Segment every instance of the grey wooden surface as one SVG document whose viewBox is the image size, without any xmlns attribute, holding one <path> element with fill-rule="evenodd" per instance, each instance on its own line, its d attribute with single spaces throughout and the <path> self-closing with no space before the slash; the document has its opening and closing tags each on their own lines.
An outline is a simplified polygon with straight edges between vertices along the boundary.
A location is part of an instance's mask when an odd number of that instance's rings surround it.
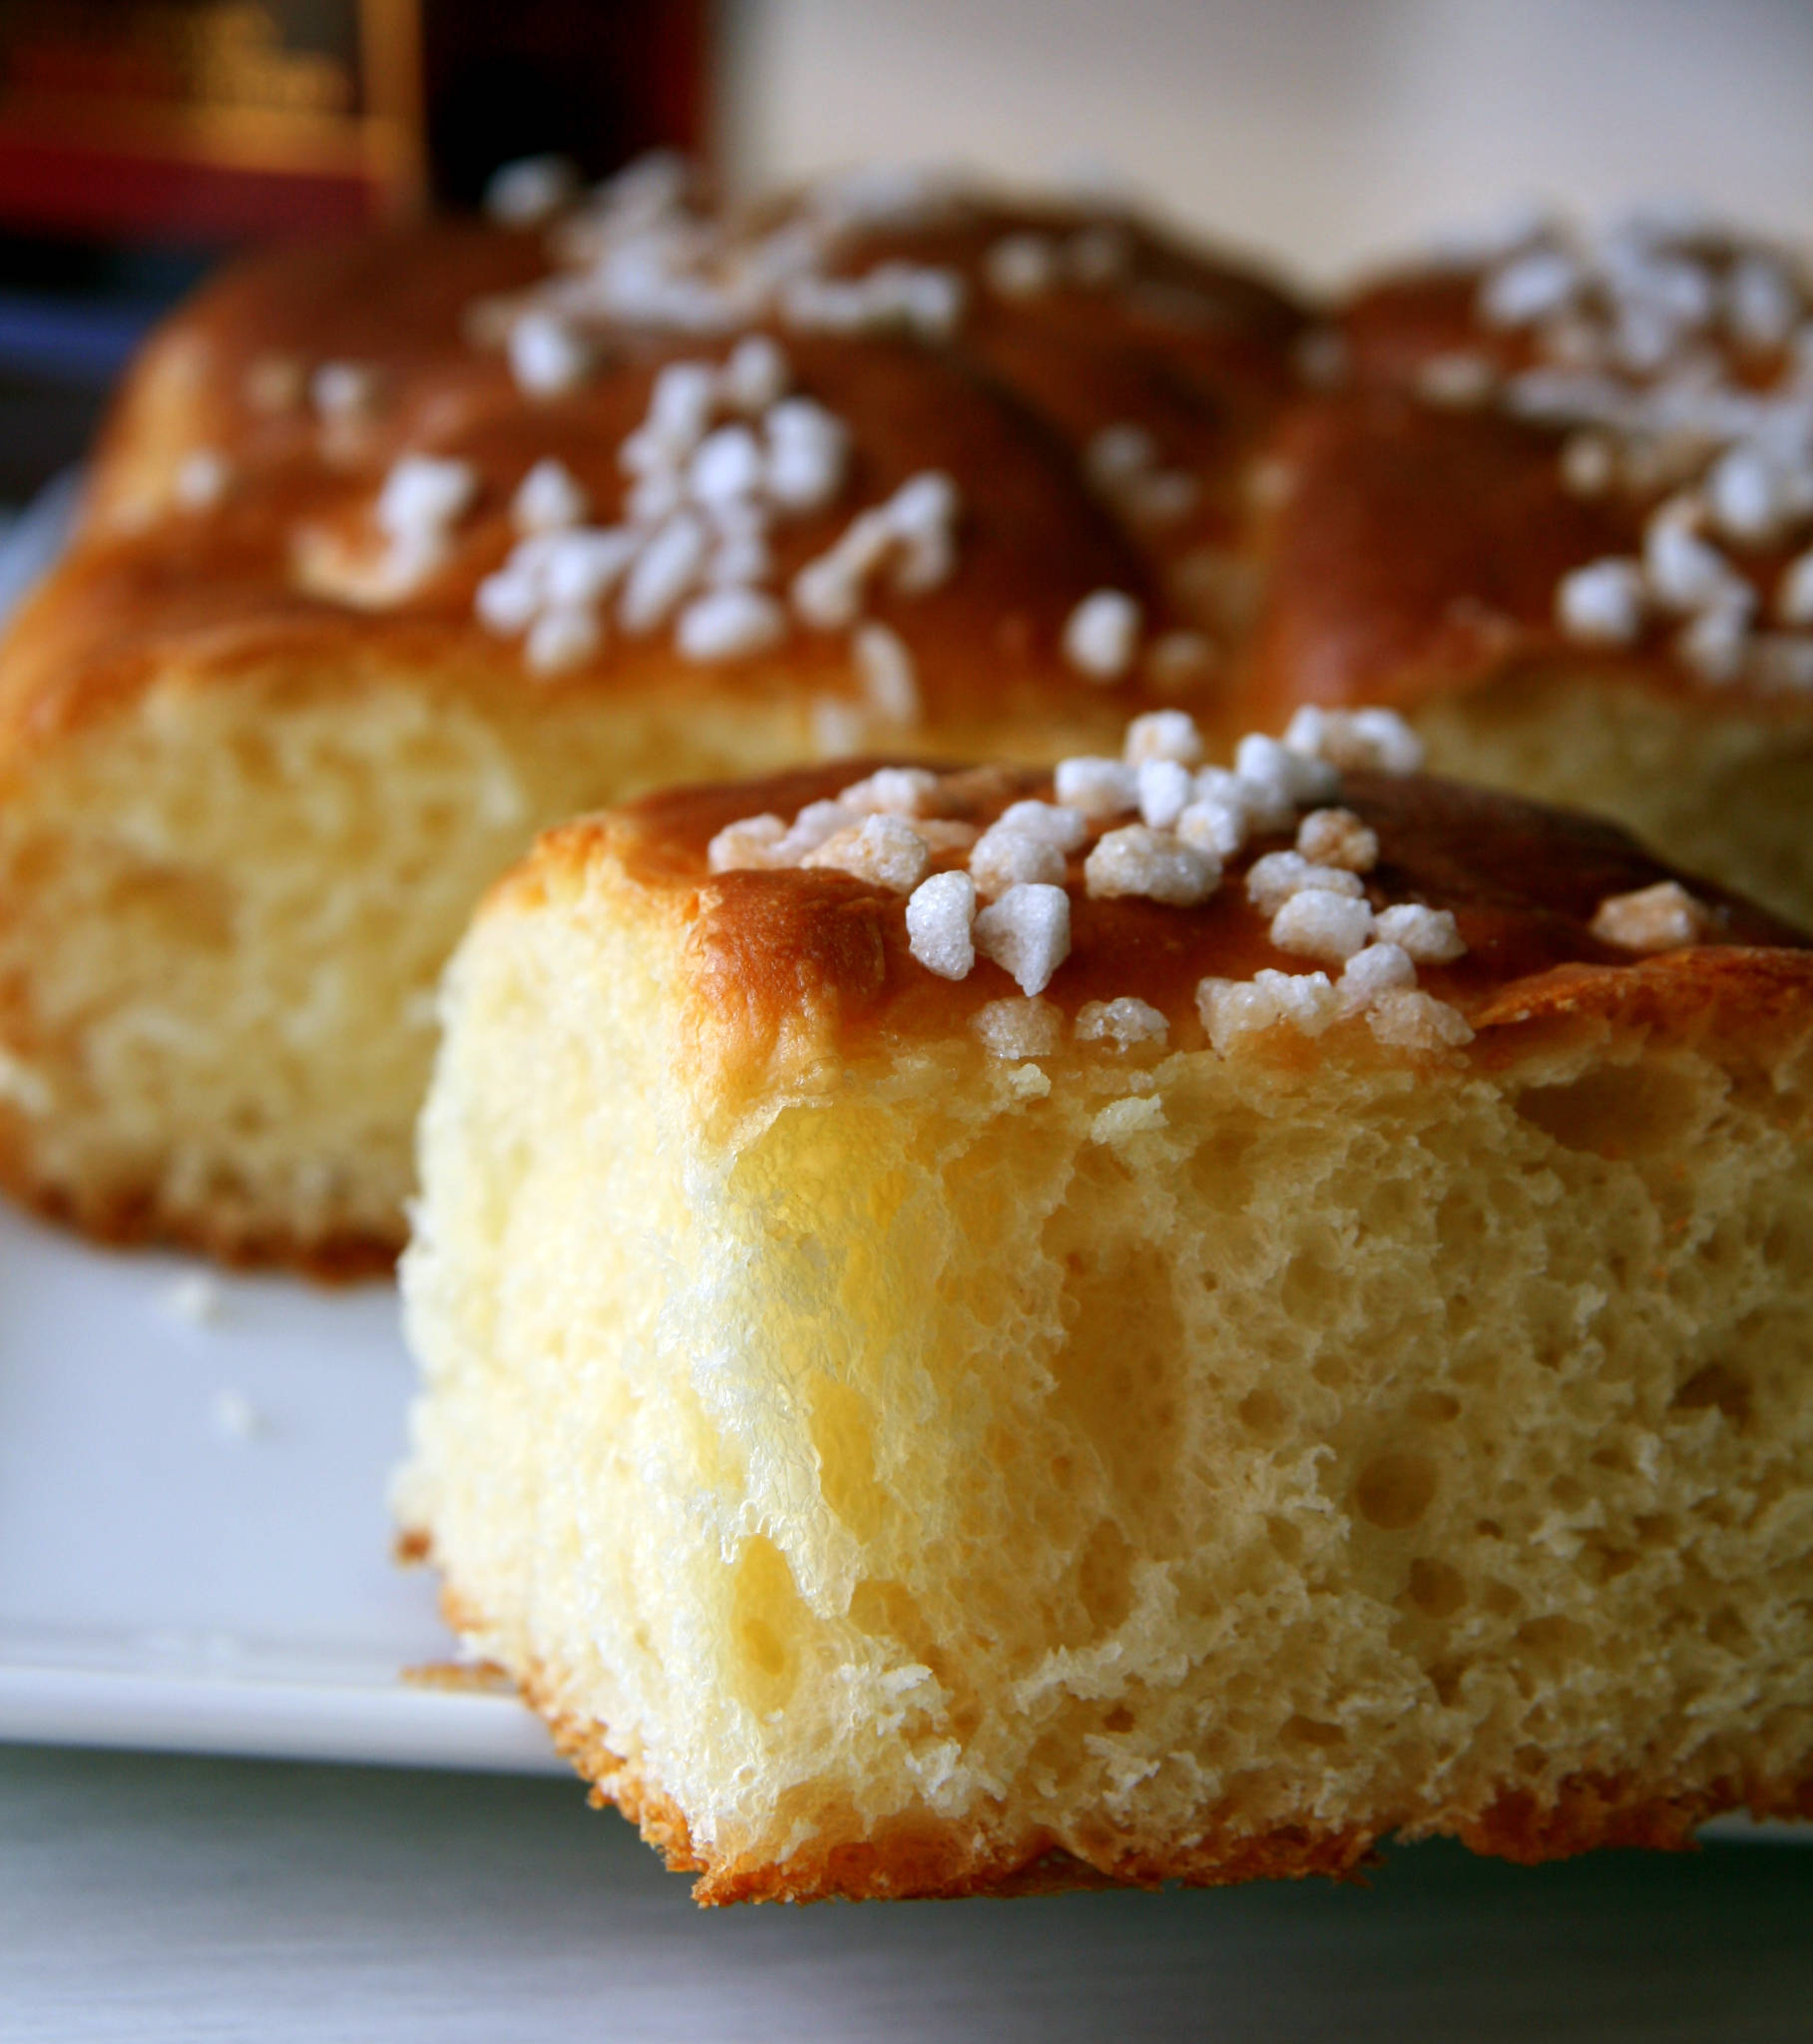
<svg viewBox="0 0 1813 2044">
<path fill-rule="evenodd" d="M 1813 2037 L 1813 1849 L 1798 1844 L 1717 1842 L 1688 1857 L 1615 1854 L 1535 1871 L 1482 1862 L 1444 1844 L 1391 1852 L 1366 1888 L 1301 1883 L 1219 1892 L 1086 1895 L 1029 1901 L 700 1912 L 620 1819 L 587 1810 L 578 1787 L 563 1782 L 0 1748 L 0 2038 L 40 2040 L 992 2040 L 1194 2038 L 1267 2044 L 1579 2039 L 1803 2044 Z"/>
</svg>

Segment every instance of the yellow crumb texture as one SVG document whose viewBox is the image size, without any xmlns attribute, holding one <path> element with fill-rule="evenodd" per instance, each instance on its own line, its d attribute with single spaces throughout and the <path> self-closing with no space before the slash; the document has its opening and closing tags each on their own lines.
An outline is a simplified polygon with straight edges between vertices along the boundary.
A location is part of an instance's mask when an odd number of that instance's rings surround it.
<svg viewBox="0 0 1813 2044">
<path fill-rule="evenodd" d="M 1808 1041 L 1750 1058 L 1708 1023 L 1671 1035 L 1594 1019 L 1548 1027 L 1499 1052 L 1388 1053 L 1352 1023 L 1307 1046 L 1287 1030 L 1242 1054 L 1072 1046 L 1046 1059 L 1039 1093 L 971 1037 L 894 1046 L 713 1114 L 686 1059 L 682 897 L 639 895 L 607 866 L 545 869 L 483 915 L 452 970 L 448 1035 L 422 1132 L 423 1209 L 404 1271 L 408 1331 L 425 1376 L 398 1511 L 430 1544 L 479 1648 L 522 1681 L 591 1770 L 703 1875 L 700 1896 L 955 1890 L 1055 1849 L 1108 1878 L 1226 1878 L 1256 1844 L 1448 1829 L 1490 1844 L 1505 1809 L 1523 1810 L 1525 1843 L 1586 1780 L 1632 1804 L 1787 1806 L 1813 1769 L 1813 1197 Z"/>
<path fill-rule="evenodd" d="M 427 1083 L 435 1031 L 434 982 L 482 890 L 544 825 L 681 770 L 707 777 L 747 759 L 776 765 L 808 750 L 801 709 L 756 698 L 709 718 L 633 702 L 541 701 L 454 675 L 431 680 L 389 661 L 329 673 L 269 667 L 225 686 L 177 671 L 116 715 L 95 718 L 48 750 L 12 760 L 0 787 L 0 1161 L 17 1190 L 103 1234 L 179 1235 L 226 1255 L 387 1261 L 401 1245 L 415 1115 Z"/>
</svg>

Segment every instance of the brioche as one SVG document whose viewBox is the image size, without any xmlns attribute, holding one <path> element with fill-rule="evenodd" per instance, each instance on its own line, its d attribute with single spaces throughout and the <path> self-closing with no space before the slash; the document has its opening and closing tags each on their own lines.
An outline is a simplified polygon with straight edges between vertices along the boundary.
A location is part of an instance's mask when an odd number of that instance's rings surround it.
<svg viewBox="0 0 1813 2044">
<path fill-rule="evenodd" d="M 411 1124 L 427 1078 L 433 980 L 479 892 L 548 823 L 670 780 L 771 768 L 877 742 L 1045 759 L 1109 742 L 1131 708 L 1203 698 L 1217 652 L 1192 551 L 1231 544 L 1238 469 L 1289 376 L 1298 315 L 1285 297 L 1104 212 L 1036 215 L 1060 270 L 1035 292 L 989 284 L 990 254 L 1035 217 L 941 192 L 809 194 L 779 219 L 731 227 L 656 172 L 641 172 L 544 228 L 444 227 L 263 257 L 225 275 L 151 341 L 105 435 L 76 545 L 0 648 L 0 1175 L 16 1193 L 105 1237 L 157 1236 L 333 1271 L 387 1263 L 402 1241 Z M 1120 425 L 1122 464 L 1105 484 L 1082 433 L 1085 420 Z M 966 290 L 985 308 L 967 348 L 960 317 Z"/>
<path fill-rule="evenodd" d="M 1251 646 L 1243 715 L 1277 729 L 1296 704 L 1392 703 L 1416 726 L 1438 770 L 1611 815 L 1678 864 L 1707 873 L 1813 928 L 1813 289 L 1787 255 L 1686 220 L 1636 218 L 1585 237 L 1546 223 L 1525 226 L 1496 247 L 1369 285 L 1341 307 L 1326 337 L 1333 386 L 1293 411 L 1276 439 L 1261 554 L 1268 598 Z"/>
<path fill-rule="evenodd" d="M 1135 721 L 1124 752 L 1039 770 L 852 765 L 664 794 L 555 830 L 487 897 L 444 982 L 444 1039 L 421 1130 L 421 1205 L 401 1280 L 421 1385 L 396 1501 L 406 1548 L 439 1564 L 451 1621 L 518 1681 L 576 1767 L 714 1901 L 1019 1892 L 1036 1887 L 1345 1871 L 1384 1833 L 1455 1833 L 1479 1850 L 1532 1860 L 1605 1843 L 1672 1845 L 1711 1811 L 1813 1809 L 1813 952 L 1768 914 L 1656 864 L 1616 828 L 1414 775 L 1415 739 L 1391 716 L 1316 716 L 1212 768 L 1186 716 Z"/>
<path fill-rule="evenodd" d="M 0 644 L 0 1182 L 102 1236 L 155 1236 L 331 1271 L 386 1265 L 402 1241 L 411 1121 L 427 1078 L 432 982 L 479 890 L 548 823 L 665 782 L 769 769 L 877 746 L 1045 762 L 1114 745 L 1126 718 L 1170 703 L 1196 717 L 1211 757 L 1308 709 L 1395 705 L 1444 772 L 1612 815 L 1666 855 L 1813 927 L 1813 462 L 1806 283 L 1777 253 L 1655 220 L 1586 240 L 1531 228 L 1484 256 L 1369 285 L 1312 328 L 1303 306 L 1264 277 L 1190 250 L 1124 208 L 998 197 L 929 177 L 859 173 L 740 216 L 711 206 L 660 161 L 534 226 L 442 227 L 267 256 L 225 274 L 149 343 L 105 433 L 74 552 Z"/>
</svg>

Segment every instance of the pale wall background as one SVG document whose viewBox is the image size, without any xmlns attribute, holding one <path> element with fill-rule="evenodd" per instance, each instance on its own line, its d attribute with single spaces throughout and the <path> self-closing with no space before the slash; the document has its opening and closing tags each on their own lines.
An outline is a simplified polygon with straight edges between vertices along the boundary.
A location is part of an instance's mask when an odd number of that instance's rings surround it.
<svg viewBox="0 0 1813 2044">
<path fill-rule="evenodd" d="M 948 160 L 1027 180 L 1098 166 L 1186 221 L 1280 256 L 1314 276 L 1330 278 L 1445 228 L 1538 197 L 1597 212 L 1640 197 L 1694 197 L 1774 232 L 1813 242 L 1813 5 L 1804 0 L 725 0 L 719 156 L 744 190 L 861 160 Z"/>
</svg>

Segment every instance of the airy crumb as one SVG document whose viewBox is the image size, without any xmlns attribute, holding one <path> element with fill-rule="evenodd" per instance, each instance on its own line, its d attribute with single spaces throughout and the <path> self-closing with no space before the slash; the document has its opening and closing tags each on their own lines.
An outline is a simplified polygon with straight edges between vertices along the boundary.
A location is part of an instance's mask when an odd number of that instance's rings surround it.
<svg viewBox="0 0 1813 2044">
<path fill-rule="evenodd" d="M 1708 920 L 1704 907 L 1676 881 L 1667 880 L 1627 893 L 1603 898 L 1590 925 L 1591 933 L 1602 942 L 1637 953 L 1657 953 L 1692 945 L 1704 936 Z"/>
</svg>

